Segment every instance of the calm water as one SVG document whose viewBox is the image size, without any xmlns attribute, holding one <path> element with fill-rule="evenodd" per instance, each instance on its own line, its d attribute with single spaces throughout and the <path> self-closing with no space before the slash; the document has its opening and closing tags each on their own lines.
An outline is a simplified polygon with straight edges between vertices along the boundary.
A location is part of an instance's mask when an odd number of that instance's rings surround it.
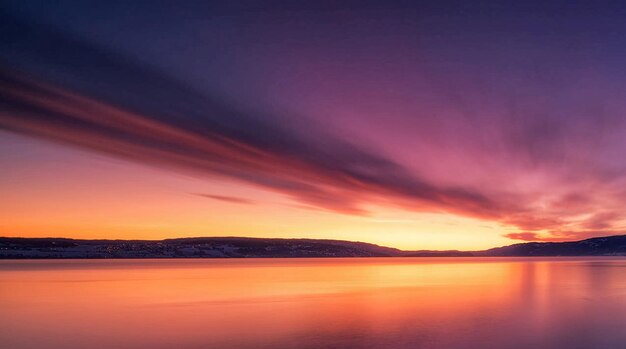
<svg viewBox="0 0 626 349">
<path fill-rule="evenodd" d="M 18 261 L 0 261 L 0 348 L 371 348 L 537 348 L 626 348 L 626 258 L 528 259 L 516 258 L 465 259 L 418 258 L 374 259 L 126 260 Z"/>
</svg>

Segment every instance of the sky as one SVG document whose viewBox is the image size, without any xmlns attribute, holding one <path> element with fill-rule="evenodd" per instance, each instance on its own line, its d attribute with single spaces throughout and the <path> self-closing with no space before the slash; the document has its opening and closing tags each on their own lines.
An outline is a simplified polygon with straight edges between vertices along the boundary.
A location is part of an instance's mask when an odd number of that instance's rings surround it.
<svg viewBox="0 0 626 349">
<path fill-rule="evenodd" d="M 220 1 L 202 2 L 170 1 L 89 3 L 82 1 L 1 1 L 0 10 L 0 236 L 142 239 L 203 236 L 301 237 L 364 241 L 406 249 L 479 249 L 527 241 L 564 241 L 626 233 L 626 69 L 626 6 L 618 2 L 578 1 L 432 1 Z"/>
</svg>

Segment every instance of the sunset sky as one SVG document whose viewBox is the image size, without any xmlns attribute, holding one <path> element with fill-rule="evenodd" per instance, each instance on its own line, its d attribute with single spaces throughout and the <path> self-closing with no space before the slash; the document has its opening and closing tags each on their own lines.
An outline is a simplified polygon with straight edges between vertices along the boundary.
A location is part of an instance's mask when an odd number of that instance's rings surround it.
<svg viewBox="0 0 626 349">
<path fill-rule="evenodd" d="M 565 241 L 626 232 L 626 12 L 618 2 L 520 1 L 503 2 L 439 1 L 428 5 L 410 1 L 247 1 L 182 4 L 176 1 L 111 1 L 94 4 L 82 1 L 2 1 L 0 13 L 0 236 L 147 239 L 198 236 L 302 237 L 364 241 L 406 249 L 479 249 L 525 241 Z"/>
</svg>

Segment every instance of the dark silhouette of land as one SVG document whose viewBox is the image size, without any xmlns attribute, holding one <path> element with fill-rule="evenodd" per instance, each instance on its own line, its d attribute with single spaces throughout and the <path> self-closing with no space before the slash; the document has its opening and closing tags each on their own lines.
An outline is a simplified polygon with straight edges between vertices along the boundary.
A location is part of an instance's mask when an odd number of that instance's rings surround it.
<svg viewBox="0 0 626 349">
<path fill-rule="evenodd" d="M 368 243 L 337 240 L 309 239 L 288 239 L 225 237 L 211 237 L 156 240 L 91 240 L 56 238 L 24 238 L 0 237 L 0 259 L 78 258 L 292 258 L 315 257 L 476 257 L 511 256 L 626 256 L 626 235 L 594 238 L 572 242 L 536 242 L 524 243 L 478 251 L 434 251 L 430 250 L 406 251 Z"/>
</svg>

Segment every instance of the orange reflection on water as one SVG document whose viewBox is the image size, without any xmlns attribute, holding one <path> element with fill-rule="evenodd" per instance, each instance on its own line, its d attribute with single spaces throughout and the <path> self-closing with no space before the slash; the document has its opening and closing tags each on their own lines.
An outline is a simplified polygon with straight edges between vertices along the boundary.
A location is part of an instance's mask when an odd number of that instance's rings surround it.
<svg viewBox="0 0 626 349">
<path fill-rule="evenodd" d="M 138 260 L 0 261 L 0 337 L 3 348 L 182 348 L 308 348 L 331 347 L 440 348 L 560 348 L 617 347 L 626 340 L 626 259 L 516 259 L 377 258 L 373 259 Z"/>
</svg>

